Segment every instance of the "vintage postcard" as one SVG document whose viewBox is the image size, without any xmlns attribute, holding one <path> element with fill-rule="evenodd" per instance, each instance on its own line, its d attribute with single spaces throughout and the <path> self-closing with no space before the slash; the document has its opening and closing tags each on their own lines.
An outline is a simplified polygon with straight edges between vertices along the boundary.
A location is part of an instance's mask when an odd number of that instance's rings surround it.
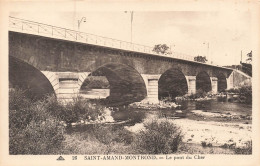
<svg viewBox="0 0 260 166">
<path fill-rule="evenodd" d="M 176 0 L 168 1 L 78 1 L 2 1 L 0 5 L 1 47 L 1 90 L 0 165 L 87 165 L 220 165 L 260 165 L 259 152 L 259 62 L 260 10 L 259 1 L 193 1 L 189 0 L 181 2 Z"/>
</svg>

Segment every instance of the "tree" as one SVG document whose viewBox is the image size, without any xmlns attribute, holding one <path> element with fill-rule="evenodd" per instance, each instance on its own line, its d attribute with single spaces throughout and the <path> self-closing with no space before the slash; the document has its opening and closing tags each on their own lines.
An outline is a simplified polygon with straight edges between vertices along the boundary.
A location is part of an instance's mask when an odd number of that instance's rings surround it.
<svg viewBox="0 0 260 166">
<path fill-rule="evenodd" d="M 246 61 L 250 63 L 252 62 L 252 50 L 251 52 L 247 54 L 247 58 Z"/>
<path fill-rule="evenodd" d="M 165 44 L 158 44 L 154 46 L 153 51 L 159 54 L 159 53 L 164 54 L 171 54 L 170 48 Z"/>
<path fill-rule="evenodd" d="M 194 57 L 194 61 L 205 63 L 208 61 L 205 56 L 201 56 L 197 55 L 199 56 Z"/>
</svg>

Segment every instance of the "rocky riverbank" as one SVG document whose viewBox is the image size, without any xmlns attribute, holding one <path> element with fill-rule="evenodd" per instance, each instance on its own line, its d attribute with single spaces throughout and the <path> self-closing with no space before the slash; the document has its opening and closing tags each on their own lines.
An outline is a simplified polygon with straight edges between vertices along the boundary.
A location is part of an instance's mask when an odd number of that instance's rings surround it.
<svg viewBox="0 0 260 166">
<path fill-rule="evenodd" d="M 184 138 L 183 141 L 187 143 L 191 143 L 196 144 L 207 147 L 213 147 L 234 148 L 242 148 L 246 147 L 248 143 L 252 140 L 252 125 L 250 124 L 235 123 L 206 121 L 201 121 L 186 119 L 170 119 L 168 120 L 180 127 L 184 134 Z M 138 132 L 141 130 L 145 130 L 144 123 L 146 123 L 152 119 L 157 118 L 156 115 L 151 115 L 145 119 L 143 123 L 139 123 L 129 127 L 124 127 L 128 130 L 132 132 Z M 199 114 L 202 116 L 209 116 L 208 114 L 212 114 L 211 116 L 217 116 L 213 113 L 207 113 L 205 114 Z M 194 112 L 202 113 L 198 111 Z M 161 118 L 157 120 L 162 120 Z"/>
<path fill-rule="evenodd" d="M 234 113 L 232 113 L 232 114 L 228 112 L 228 113 L 212 112 L 206 112 L 202 110 L 194 110 L 190 112 L 194 114 L 194 115 L 206 118 L 218 118 L 233 119 L 239 119 L 248 120 L 252 120 L 252 116 L 248 115 L 241 115 Z"/>
<path fill-rule="evenodd" d="M 165 102 L 161 101 L 157 104 L 152 104 L 140 102 L 136 102 L 129 105 L 129 107 L 134 108 L 149 109 L 147 110 L 152 109 L 159 108 L 157 109 L 171 108 L 175 108 L 181 106 L 173 102 Z"/>
</svg>

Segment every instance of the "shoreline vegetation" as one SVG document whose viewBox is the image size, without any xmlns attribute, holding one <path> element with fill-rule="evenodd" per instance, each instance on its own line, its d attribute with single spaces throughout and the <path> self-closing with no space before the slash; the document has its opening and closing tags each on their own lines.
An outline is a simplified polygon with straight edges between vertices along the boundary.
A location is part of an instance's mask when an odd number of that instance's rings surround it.
<svg viewBox="0 0 260 166">
<path fill-rule="evenodd" d="M 116 108 L 108 108 L 100 103 L 77 98 L 66 106 L 56 100 L 54 96 L 47 96 L 43 99 L 35 101 L 26 96 L 23 90 L 19 89 L 9 89 L 9 150 L 10 154 L 174 154 L 193 154 L 197 153 L 208 154 L 252 154 L 251 128 L 251 124 L 231 123 L 220 123 L 203 120 L 203 118 L 223 118 L 232 117 L 231 115 L 208 113 L 193 110 L 192 115 L 202 117 L 202 120 L 173 119 L 166 116 L 163 111 L 155 111 L 158 109 L 170 108 L 175 110 L 176 115 L 182 115 L 183 111 L 176 109 L 180 106 L 169 99 L 162 100 L 159 105 L 147 105 L 139 103 L 130 104 L 123 113 Z M 233 101 L 248 103 L 252 102 L 252 90 L 249 86 L 245 88 L 235 89 L 224 92 L 218 96 L 234 93 L 238 94 Z M 216 96 L 211 95 L 199 92 L 201 93 L 191 97 L 191 100 L 202 99 L 208 100 Z M 212 129 L 212 127 L 218 131 L 229 133 L 234 133 L 223 139 Z M 122 122 L 116 115 L 125 113 L 131 118 Z M 195 130 L 194 124 L 201 126 Z M 135 109 L 140 109 L 147 108 L 142 111 L 136 111 Z M 237 140 L 232 138 L 239 138 Z"/>
<path fill-rule="evenodd" d="M 235 102 L 250 104 L 252 104 L 252 86 L 244 86 L 240 87 L 232 88 L 231 89 L 223 91 L 217 94 L 212 94 L 211 92 L 207 92 L 207 93 L 200 89 L 194 94 L 189 95 L 179 96 L 175 97 L 175 100 L 193 100 L 197 101 L 204 100 L 209 100 L 213 99 L 217 97 L 222 98 L 227 98 L 228 101 Z M 165 100 L 171 101 L 175 101 L 169 97 L 169 98 Z"/>
</svg>

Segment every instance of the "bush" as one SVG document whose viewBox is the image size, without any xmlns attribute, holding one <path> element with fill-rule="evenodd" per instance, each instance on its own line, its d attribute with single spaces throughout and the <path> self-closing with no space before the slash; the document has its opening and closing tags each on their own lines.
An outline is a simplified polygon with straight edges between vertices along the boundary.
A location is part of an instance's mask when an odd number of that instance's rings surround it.
<svg viewBox="0 0 260 166">
<path fill-rule="evenodd" d="M 252 86 L 245 86 L 240 88 L 239 97 L 240 95 L 239 99 L 240 97 L 240 102 L 251 103 L 252 103 Z"/>
<path fill-rule="evenodd" d="M 52 117 L 50 113 L 45 108 L 44 102 L 40 101 L 34 102 L 24 96 L 20 89 L 10 90 L 9 101 L 10 106 L 9 109 L 9 154 L 44 154 L 57 153 L 63 140 L 63 133 L 64 127 L 60 125 L 59 121 Z"/>
<path fill-rule="evenodd" d="M 109 83 L 107 79 L 105 78 L 107 77 L 93 76 L 89 76 L 84 82 L 81 88 L 81 89 L 85 90 L 83 89 L 105 89 L 109 88 Z"/>
<path fill-rule="evenodd" d="M 170 96 L 169 97 L 165 97 L 161 98 L 161 101 L 164 102 L 174 102 L 176 100 Z"/>
<path fill-rule="evenodd" d="M 122 129 L 118 129 L 117 128 L 116 133 L 117 136 L 115 140 L 118 142 L 123 143 L 127 145 L 129 145 L 133 142 L 134 138 L 134 134 L 133 133 L 129 131 L 124 128 L 120 128 Z"/>
<path fill-rule="evenodd" d="M 28 108 L 31 102 L 31 100 L 30 99 L 26 97 L 25 91 L 20 89 L 10 89 L 9 92 L 9 109 L 11 110 L 24 109 Z"/>
<path fill-rule="evenodd" d="M 54 96 L 50 96 L 45 99 L 45 101 L 46 109 L 55 117 L 60 120 L 65 122 L 68 123 L 76 122 L 82 120 L 97 120 L 98 116 L 102 116 L 104 112 L 104 108 L 101 104 L 82 99 L 81 97 L 74 98 L 73 102 L 68 103 L 67 105 L 63 105 L 63 104 L 54 99 Z"/>
<path fill-rule="evenodd" d="M 25 129 L 21 130 L 14 130 L 10 129 L 10 154 L 57 154 L 61 148 L 61 144 L 64 139 L 63 134 L 63 127 L 59 125 L 58 121 L 50 118 L 45 121 L 38 121 L 32 120 L 28 126 Z"/>
<path fill-rule="evenodd" d="M 208 143 L 204 141 L 201 142 L 202 147 L 212 147 L 212 144 L 210 143 Z"/>
<path fill-rule="evenodd" d="M 234 88 L 227 90 L 227 92 L 232 93 L 238 93 L 239 95 L 238 101 L 242 103 L 246 103 L 251 104 L 252 102 L 252 86 L 245 86 L 238 88 Z"/>
<path fill-rule="evenodd" d="M 116 135 L 114 134 L 112 126 L 100 125 L 98 124 L 94 126 L 93 130 L 93 134 L 98 141 L 106 145 L 108 145 L 113 142 L 116 137 Z"/>
<path fill-rule="evenodd" d="M 70 115 L 70 111 L 73 115 L 74 113 L 76 118 L 77 116 L 77 120 L 86 120 L 84 119 L 92 120 L 94 121 L 98 119 L 98 116 L 102 116 L 104 113 L 104 109 L 106 108 L 97 103 L 89 102 L 88 100 L 84 100 L 81 98 L 77 98 L 71 103 L 70 103 L 66 106 L 69 113 L 68 115 Z"/>
<path fill-rule="evenodd" d="M 134 145 L 137 151 L 142 154 L 168 154 L 176 152 L 178 149 L 179 144 L 182 142 L 183 137 L 180 129 L 173 124 L 166 120 L 159 122 L 155 120 L 153 120 L 149 123 L 145 124 L 146 130 L 142 130 L 141 132 L 137 134 L 135 139 L 134 141 Z"/>
<path fill-rule="evenodd" d="M 191 94 L 189 97 L 190 99 L 203 98 L 207 96 L 207 94 L 204 90 L 200 89 L 198 89 L 195 94 Z"/>
<path fill-rule="evenodd" d="M 239 88 L 232 88 L 227 90 L 226 91 L 226 92 L 233 93 L 239 93 L 240 92 Z"/>
<path fill-rule="evenodd" d="M 238 148 L 234 149 L 236 155 L 237 154 L 244 154 L 249 155 L 247 154 L 252 154 L 252 141 L 253 140 L 249 141 L 246 143 L 246 147 L 242 148 Z"/>
</svg>

